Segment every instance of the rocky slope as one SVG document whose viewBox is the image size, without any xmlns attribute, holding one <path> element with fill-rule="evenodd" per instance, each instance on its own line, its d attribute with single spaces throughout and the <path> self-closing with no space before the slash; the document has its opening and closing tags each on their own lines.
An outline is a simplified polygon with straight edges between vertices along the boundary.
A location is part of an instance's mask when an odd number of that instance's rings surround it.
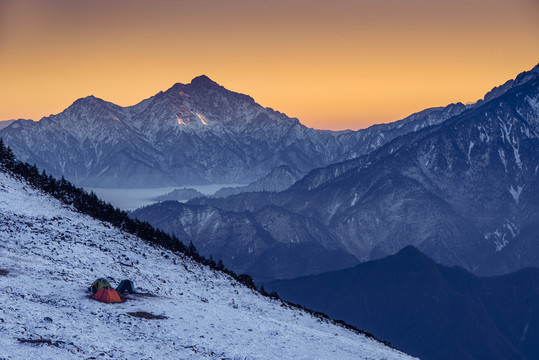
<svg viewBox="0 0 539 360">
<path fill-rule="evenodd" d="M 174 234 L 186 244 L 193 243 L 201 254 L 207 257 L 212 257 L 216 260 L 221 259 L 227 267 L 238 273 L 247 273 L 257 280 L 268 280 L 278 278 L 289 278 L 349 267 L 358 263 L 357 259 L 339 248 L 337 239 L 318 221 L 290 212 L 278 207 L 267 207 L 255 212 L 230 212 L 208 205 L 194 206 L 172 201 L 168 201 L 138 209 L 132 212 L 131 216 L 148 221 L 167 233 Z"/>
<path fill-rule="evenodd" d="M 17 120 L 2 120 L 4 121 L 0 121 L 0 130 L 8 126 L 15 121 Z"/>
</svg>

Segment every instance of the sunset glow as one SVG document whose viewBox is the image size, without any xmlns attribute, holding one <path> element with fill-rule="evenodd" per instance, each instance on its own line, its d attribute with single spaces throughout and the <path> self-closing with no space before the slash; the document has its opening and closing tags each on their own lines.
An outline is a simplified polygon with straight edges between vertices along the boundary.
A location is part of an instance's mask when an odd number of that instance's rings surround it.
<svg viewBox="0 0 539 360">
<path fill-rule="evenodd" d="M 198 113 L 195 115 L 197 115 L 203 125 L 206 125 L 204 126 L 208 125 L 204 116 Z"/>
<path fill-rule="evenodd" d="M 192 78 L 204 74 L 228 89 L 250 95 L 259 103 L 297 118 L 308 126 L 327 129 L 362 128 L 374 123 L 394 121 L 427 107 L 447 105 L 452 102 L 472 102 L 483 96 L 485 92 L 539 63 L 539 2 L 535 0 L 408 0 L 354 0 L 227 1 L 211 0 L 184 1 L 100 0 L 87 1 L 35 0 L 0 0 L 0 120 L 19 118 L 37 119 L 60 112 L 78 98 L 90 95 L 127 107 L 171 87 L 175 82 L 189 83 Z"/>
</svg>

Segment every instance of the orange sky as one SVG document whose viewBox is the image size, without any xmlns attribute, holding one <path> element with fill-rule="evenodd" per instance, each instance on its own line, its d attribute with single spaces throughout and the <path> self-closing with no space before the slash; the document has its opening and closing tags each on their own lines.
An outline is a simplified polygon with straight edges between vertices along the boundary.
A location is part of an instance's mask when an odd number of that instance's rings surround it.
<svg viewBox="0 0 539 360">
<path fill-rule="evenodd" d="M 248 94 L 261 104 L 286 113 L 311 127 L 331 129 L 362 128 L 374 123 L 394 121 L 427 107 L 444 105 L 457 101 L 468 102 L 477 100 L 493 87 L 539 63 L 539 0 L 334 0 L 330 1 L 310 0 L 194 0 L 184 1 L 162 0 L 0 0 L 0 119 L 29 118 L 37 120 L 52 113 L 59 113 L 78 98 L 91 94 L 123 106 L 131 105 L 170 87 L 176 82 L 188 83 L 195 76 L 204 74 L 231 90 Z"/>
</svg>

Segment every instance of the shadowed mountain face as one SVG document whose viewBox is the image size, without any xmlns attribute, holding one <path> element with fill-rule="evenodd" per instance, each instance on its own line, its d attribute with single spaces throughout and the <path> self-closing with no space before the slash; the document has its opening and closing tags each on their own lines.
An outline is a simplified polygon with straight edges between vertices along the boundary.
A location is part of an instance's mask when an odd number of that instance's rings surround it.
<svg viewBox="0 0 539 360">
<path fill-rule="evenodd" d="M 430 109 L 395 123 L 380 125 L 356 132 L 335 133 L 307 128 L 294 119 L 271 109 L 260 106 L 251 97 L 226 90 L 205 76 L 199 76 L 189 84 L 176 84 L 169 89 L 130 107 L 121 107 L 91 96 L 76 101 L 62 113 L 43 118 L 39 122 L 18 121 L 0 130 L 0 136 L 20 160 L 34 164 L 57 177 L 63 176 L 79 185 L 91 187 L 152 187 L 189 184 L 222 183 L 249 183 L 259 179 L 279 167 L 288 167 L 290 174 L 305 173 L 315 168 L 370 152 L 398 136 L 442 121 L 465 110 L 465 105 L 456 104 L 443 108 Z"/>
<path fill-rule="evenodd" d="M 174 201 L 168 201 L 136 210 L 132 215 L 158 225 L 166 232 L 175 234 L 187 244 L 192 241 L 202 255 L 216 259 L 222 259 L 225 265 L 232 270 L 239 273 L 248 273 L 258 281 L 280 278 L 288 278 L 350 267 L 358 263 L 357 259 L 339 248 L 336 239 L 318 222 L 276 207 L 267 207 L 253 213 L 246 212 L 242 213 L 228 212 L 209 206 L 190 206 Z M 293 233 L 288 229 L 294 229 Z"/>
<path fill-rule="evenodd" d="M 283 191 L 302 178 L 305 174 L 287 166 L 282 165 L 272 170 L 268 175 L 246 186 L 240 187 L 225 187 L 217 191 L 213 196 L 222 198 L 241 193 L 263 191 L 274 192 Z"/>
<path fill-rule="evenodd" d="M 195 199 L 187 205 L 206 205 L 215 213 L 254 216 L 262 212 L 270 214 L 271 222 L 259 224 L 265 232 L 284 234 L 272 237 L 286 243 L 305 243 L 330 249 L 326 244 L 330 238 L 331 249 L 343 251 L 361 261 L 378 258 L 395 253 L 407 245 L 414 245 L 438 262 L 448 265 L 458 265 L 478 274 L 499 274 L 531 265 L 539 267 L 539 244 L 536 240 L 539 226 L 539 67 L 523 73 L 494 94 L 485 96 L 487 100 L 439 124 L 397 138 L 379 149 L 361 157 L 312 171 L 288 189 L 279 193 L 247 193 L 220 199 Z M 174 220 L 194 243 L 212 253 L 212 247 L 208 245 L 225 225 L 218 217 L 205 217 L 203 222 L 179 215 Z M 157 216 L 152 216 L 152 207 L 135 214 L 161 228 L 170 228 Z M 287 220 L 291 217 L 305 219 L 303 227 L 297 227 Z M 231 238 L 240 239 L 247 235 L 232 229 Z M 252 261 L 247 251 L 247 257 L 236 262 Z M 212 229 L 212 234 L 205 233 L 202 229 Z M 239 246 L 247 240 L 237 240 Z M 306 234 L 323 234 L 323 236 L 311 236 Z"/>
<path fill-rule="evenodd" d="M 369 331 L 400 349 L 425 360 L 452 359 L 500 360 L 519 359 L 538 359 L 539 352 L 539 269 L 527 269 L 504 276 L 488 278 L 478 278 L 460 268 L 450 268 L 437 264 L 412 247 L 406 247 L 397 254 L 383 259 L 360 264 L 354 268 L 290 280 L 264 284 L 266 290 L 276 290 L 283 299 L 323 312 L 334 318 L 341 319 Z"/>
</svg>

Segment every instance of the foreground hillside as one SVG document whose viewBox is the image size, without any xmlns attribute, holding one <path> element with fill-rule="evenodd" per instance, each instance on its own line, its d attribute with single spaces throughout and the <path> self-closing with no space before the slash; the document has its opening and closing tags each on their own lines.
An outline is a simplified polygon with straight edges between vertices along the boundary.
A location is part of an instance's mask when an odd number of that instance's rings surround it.
<svg viewBox="0 0 539 360">
<path fill-rule="evenodd" d="M 0 171 L 0 324 L 0 358 L 19 359 L 125 358 L 184 359 L 405 359 L 409 357 L 374 340 L 264 297 L 242 286 L 224 274 L 216 272 L 174 253 L 150 246 L 139 239 L 79 213 Z M 151 294 L 134 296 L 122 304 L 105 304 L 88 298 L 87 287 L 95 279 L 106 275 L 115 285 L 123 278 L 132 279 L 140 292 Z M 142 313 L 157 315 L 160 319 L 138 318 L 127 313 Z"/>
</svg>

